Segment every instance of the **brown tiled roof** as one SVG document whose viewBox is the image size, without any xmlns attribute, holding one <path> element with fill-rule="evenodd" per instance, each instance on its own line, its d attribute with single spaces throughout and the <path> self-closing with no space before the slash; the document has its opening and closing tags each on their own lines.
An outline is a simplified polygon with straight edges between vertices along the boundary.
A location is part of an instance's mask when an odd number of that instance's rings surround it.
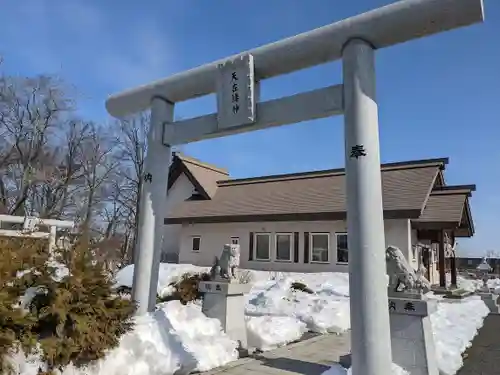
<svg viewBox="0 0 500 375">
<path fill-rule="evenodd" d="M 210 201 L 185 201 L 174 207 L 166 221 L 168 223 L 191 222 L 208 222 L 257 221 L 269 219 L 304 220 L 323 220 L 344 218 L 346 209 L 345 178 L 345 169 L 332 170 L 224 181 L 219 182 L 217 192 Z M 434 159 L 400 163 L 382 164 L 382 173 L 384 212 L 389 213 L 399 212 L 406 218 L 419 217 L 440 169 L 447 163 L 447 159 Z"/>
<path fill-rule="evenodd" d="M 422 214 L 415 222 L 423 223 L 428 222 L 442 223 L 449 222 L 460 224 L 468 202 L 467 199 L 475 188 L 476 187 L 468 186 L 448 186 L 438 190 L 432 191 Z"/>
<path fill-rule="evenodd" d="M 193 184 L 200 194 L 205 195 L 208 199 L 213 198 L 218 187 L 217 182 L 218 181 L 224 180 L 229 178 L 227 169 L 219 168 L 210 164 L 202 162 L 198 160 L 179 153 L 174 154 L 174 160 L 172 164 L 174 170 L 177 169 L 184 172 Z M 173 184 L 173 180 L 177 177 L 172 176 L 171 184 Z"/>
</svg>

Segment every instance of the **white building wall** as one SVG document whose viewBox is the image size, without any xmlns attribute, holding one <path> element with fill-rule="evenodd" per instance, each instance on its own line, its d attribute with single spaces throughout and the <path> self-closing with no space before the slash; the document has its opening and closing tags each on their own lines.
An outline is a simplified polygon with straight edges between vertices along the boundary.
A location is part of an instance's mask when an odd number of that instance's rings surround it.
<svg viewBox="0 0 500 375">
<path fill-rule="evenodd" d="M 346 263 L 337 263 L 336 239 L 335 233 L 346 233 L 346 221 L 322 221 L 312 222 L 264 222 L 242 223 L 198 224 L 182 224 L 179 263 L 187 263 L 202 266 L 212 266 L 215 257 L 220 255 L 224 244 L 231 243 L 231 237 L 238 237 L 241 251 L 240 264 L 242 268 L 270 271 L 293 272 L 347 272 L 348 268 Z M 304 263 L 304 232 L 330 233 L 329 263 Z M 411 255 L 411 226 L 409 220 L 385 220 L 385 228 L 386 245 L 393 245 L 399 247 L 406 256 Z M 292 261 L 282 261 L 276 260 L 275 233 L 293 233 L 299 231 L 299 262 L 294 262 L 292 245 Z M 249 260 L 250 233 L 271 233 L 271 261 Z M 201 237 L 199 252 L 192 250 L 192 237 Z"/>
<path fill-rule="evenodd" d="M 421 261 L 421 254 L 417 251 L 419 250 L 415 250 L 412 255 L 411 262 L 410 264 L 412 264 L 413 268 L 417 269 L 420 265 Z M 412 250 L 414 246 L 418 244 L 417 230 L 412 228 L 410 233 Z M 411 221 L 410 224 L 411 226 Z"/>
<path fill-rule="evenodd" d="M 415 251 L 413 247 L 417 242 L 416 231 L 412 229 L 410 220 L 385 220 L 386 241 L 387 245 L 397 246 L 403 252 L 409 263 L 414 269 L 418 269 L 418 264 L 419 254 Z"/>
<path fill-rule="evenodd" d="M 194 191 L 194 187 L 187 177 L 183 174 L 181 174 L 174 183 L 168 192 L 166 206 L 166 213 L 165 217 L 167 217 L 173 207 L 191 197 Z M 162 254 L 178 254 L 180 249 L 179 247 L 181 231 L 181 225 L 174 225 L 170 224 L 165 226 L 162 247 Z"/>
</svg>

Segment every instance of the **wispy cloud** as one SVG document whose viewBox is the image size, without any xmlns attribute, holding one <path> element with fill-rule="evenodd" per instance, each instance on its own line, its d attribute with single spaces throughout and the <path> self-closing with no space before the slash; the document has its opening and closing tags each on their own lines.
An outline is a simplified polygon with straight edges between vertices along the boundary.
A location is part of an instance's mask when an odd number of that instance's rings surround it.
<svg viewBox="0 0 500 375">
<path fill-rule="evenodd" d="M 8 10 L 0 19 L 7 43 L 19 46 L 17 50 L 20 57 L 30 65 L 30 69 L 42 72 L 55 73 L 78 70 L 82 79 L 92 79 L 112 90 L 122 89 L 162 77 L 172 69 L 172 45 L 153 19 L 138 16 L 125 25 L 116 21 L 124 18 L 114 14 L 110 3 L 107 9 L 105 4 L 80 0 L 54 0 L 50 2 L 35 0 L 26 0 L 19 2 L 12 0 L 8 5 Z"/>
</svg>

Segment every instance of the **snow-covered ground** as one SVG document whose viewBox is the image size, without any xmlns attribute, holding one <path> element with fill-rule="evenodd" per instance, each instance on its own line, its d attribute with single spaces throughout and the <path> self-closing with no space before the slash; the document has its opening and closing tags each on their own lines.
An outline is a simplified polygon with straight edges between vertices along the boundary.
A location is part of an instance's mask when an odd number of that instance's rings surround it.
<svg viewBox="0 0 500 375">
<path fill-rule="evenodd" d="M 460 276 L 457 279 L 460 288 L 462 288 L 466 290 L 473 291 L 480 289 L 483 285 L 483 281 L 480 279 L 466 279 Z M 487 286 L 496 294 L 500 294 L 500 279 L 496 278 L 494 279 L 489 279 L 487 282 Z M 451 278 L 449 274 L 447 274 L 447 281 L 450 282 Z"/>
<path fill-rule="evenodd" d="M 496 278 L 497 279 L 492 279 L 488 280 L 487 284 L 489 288 L 493 289 L 495 294 L 500 294 L 500 279 Z"/>
<path fill-rule="evenodd" d="M 351 369 L 346 369 L 339 365 L 334 365 L 328 370 L 322 373 L 322 375 L 351 375 L 352 373 Z M 409 375 L 409 373 L 400 367 L 396 365 L 393 364 L 391 371 L 388 375 Z"/>
<path fill-rule="evenodd" d="M 66 368 L 62 375 L 165 375 L 172 374 L 182 367 L 202 371 L 226 364 L 237 358 L 236 344 L 222 332 L 219 321 L 203 316 L 198 302 L 183 306 L 176 300 L 159 305 L 155 313 L 137 318 L 134 330 L 122 337 L 120 345 L 91 367 L 82 369 Z M 320 333 L 343 332 L 350 328 L 348 275 L 340 273 L 319 273 L 311 274 L 289 273 L 274 273 L 259 271 L 250 271 L 252 275 L 252 290 L 247 296 L 246 317 L 249 345 L 266 351 L 299 339 L 306 330 Z M 488 310 L 483 302 L 477 297 L 471 297 L 457 302 L 449 303 L 436 296 L 431 297 L 438 299 L 438 310 L 430 317 L 435 337 L 438 365 L 443 374 L 452 375 L 462 366 L 461 354 L 468 346 L 482 324 Z M 172 289 L 169 284 L 176 281 L 186 272 L 200 272 L 208 269 L 189 265 L 162 264 L 157 291 L 162 296 L 168 295 Z M 20 367 L 18 373 L 24 375 L 36 375 L 36 358 L 26 363 L 17 354 L 15 361 Z M 117 274 L 117 286 L 132 286 L 133 266 L 129 266 Z M 290 286 L 293 281 L 301 281 L 313 290 L 313 294 L 291 290 Z M 459 277 L 459 287 L 471 290 L 476 289 L 478 284 Z M 347 370 L 333 366 L 325 375 L 348 374 Z M 393 374 L 404 375 L 401 369 L 394 367 Z"/>
</svg>

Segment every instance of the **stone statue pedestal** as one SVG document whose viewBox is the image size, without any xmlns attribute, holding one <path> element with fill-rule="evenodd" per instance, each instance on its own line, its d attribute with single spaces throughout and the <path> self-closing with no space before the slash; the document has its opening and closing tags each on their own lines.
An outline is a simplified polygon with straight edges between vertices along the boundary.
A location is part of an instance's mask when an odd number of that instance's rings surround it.
<svg viewBox="0 0 500 375">
<path fill-rule="evenodd" d="M 199 291 L 205 293 L 202 305 L 202 311 L 207 317 L 214 318 L 219 320 L 225 333 L 232 339 L 239 343 L 239 350 L 248 351 L 246 323 L 244 318 L 245 314 L 245 294 L 251 290 L 252 284 L 243 284 L 232 281 L 223 280 L 225 281 L 201 281 L 199 284 Z"/>
<path fill-rule="evenodd" d="M 489 291 L 483 290 L 478 290 L 477 295 L 481 297 L 481 298 L 489 309 L 491 314 L 497 315 L 500 314 L 500 312 L 498 302 L 499 297 Z"/>
<path fill-rule="evenodd" d="M 443 287 L 438 285 L 433 285 L 431 288 L 431 290 L 434 294 L 439 295 L 443 295 L 448 294 L 451 290 L 451 286 L 447 286 Z"/>
<path fill-rule="evenodd" d="M 412 375 L 439 375 L 435 348 L 429 315 L 437 310 L 437 301 L 427 299 L 425 295 L 417 293 L 389 292 L 389 301 L 390 323 L 392 354 L 393 362 L 404 368 Z"/>
</svg>

